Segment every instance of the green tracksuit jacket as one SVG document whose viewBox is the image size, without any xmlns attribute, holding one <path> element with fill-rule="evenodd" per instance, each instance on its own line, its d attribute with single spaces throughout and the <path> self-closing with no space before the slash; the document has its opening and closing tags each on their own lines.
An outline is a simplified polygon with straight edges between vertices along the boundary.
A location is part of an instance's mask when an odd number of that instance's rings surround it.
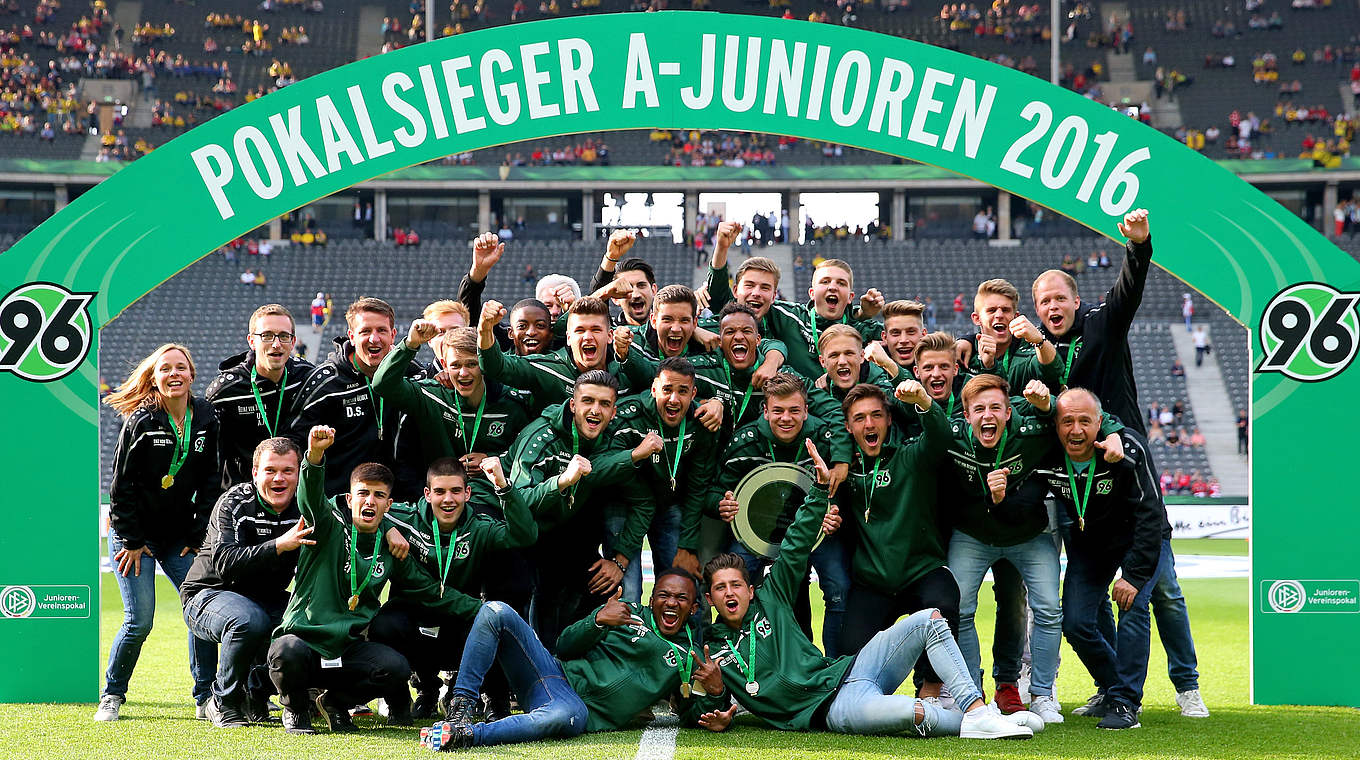
<svg viewBox="0 0 1360 760">
<path fill-rule="evenodd" d="M 341 497 L 325 497 L 325 463 L 313 466 L 304 456 L 297 500 L 300 512 L 308 525 L 313 527 L 314 544 L 300 547 L 293 593 L 274 638 L 289 633 L 300 637 L 324 658 L 338 657 L 348 645 L 360 639 L 363 632 L 381 607 L 381 593 L 388 580 L 392 581 L 395 595 L 424 602 L 431 610 L 470 620 L 480 608 L 481 601 L 451 587 L 440 594 L 438 582 L 418 562 L 395 560 L 383 539 L 383 529 L 371 534 L 358 533 L 355 567 L 350 568 L 351 514 Z M 370 563 L 373 567 L 370 580 L 360 594 L 356 610 L 349 610 L 351 570 L 360 584 L 368 574 Z M 371 563 L 375 542 L 379 543 L 375 562 Z"/>
<path fill-rule="evenodd" d="M 571 396 L 575 380 L 580 374 L 567 346 L 545 354 L 533 354 L 523 357 L 504 352 L 498 345 L 489 349 L 479 350 L 481 365 L 486 378 L 532 394 L 531 412 L 537 413 L 548 405 L 563 401 Z M 606 349 L 610 358 L 603 370 L 619 380 L 621 396 L 649 386 L 654 375 L 638 353 L 630 351 L 628 357 L 621 362 L 613 358 L 612 344 Z"/>
</svg>

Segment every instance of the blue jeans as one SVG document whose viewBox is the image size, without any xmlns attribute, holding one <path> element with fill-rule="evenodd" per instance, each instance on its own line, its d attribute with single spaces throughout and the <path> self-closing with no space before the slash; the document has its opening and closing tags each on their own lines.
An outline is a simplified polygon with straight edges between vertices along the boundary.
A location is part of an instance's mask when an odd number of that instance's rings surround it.
<svg viewBox="0 0 1360 760">
<path fill-rule="evenodd" d="M 177 590 L 183 581 L 195 557 L 192 553 L 180 556 L 183 544 L 167 546 L 147 543 L 154 558 L 143 555 L 140 561 L 140 575 L 130 574 L 126 577 L 117 572 L 117 562 L 113 561 L 115 579 L 118 585 L 124 608 L 124 620 L 113 640 L 106 675 L 106 686 L 102 694 L 126 697 L 130 679 L 144 643 L 152 628 L 156 604 L 155 579 L 155 565 L 159 564 Z M 189 664 L 194 686 L 192 693 L 196 703 L 201 704 L 211 695 L 211 684 L 214 677 L 213 666 L 216 660 L 216 644 L 198 639 L 191 631 L 188 635 Z M 124 540 L 111 530 L 109 536 L 109 555 L 111 559 L 124 548 Z"/>
<path fill-rule="evenodd" d="M 184 608 L 184 619 L 191 633 L 201 640 L 219 644 L 216 679 L 212 683 L 212 694 L 223 704 L 241 706 L 247 690 L 260 690 L 270 683 L 264 666 L 272 630 L 281 622 L 283 609 L 271 612 L 247 597 L 234 592 L 216 589 L 206 589 L 195 594 Z"/>
<path fill-rule="evenodd" d="M 1038 696 L 1051 695 L 1057 671 L 1061 640 L 1061 606 L 1059 594 L 1060 565 L 1058 552 L 1052 536 L 1046 532 L 1020 544 L 1003 547 L 987 545 L 957 530 L 951 537 L 948 554 L 949 566 L 960 588 L 959 645 L 978 690 L 983 686 L 978 637 L 975 625 L 978 592 L 988 568 L 999 559 L 1007 558 L 1020 574 L 1027 591 L 1029 607 L 1033 614 L 1033 630 L 1031 638 L 1031 694 Z"/>
<path fill-rule="evenodd" d="M 657 507 L 647 534 L 655 573 L 659 573 L 672 566 L 678 547 L 680 523 L 680 508 L 674 505 Z M 641 604 L 642 576 L 641 551 L 631 557 L 623 579 L 623 600 Z M 612 543 L 622 530 L 625 520 L 624 515 L 611 515 L 606 518 L 606 527 Z"/>
<path fill-rule="evenodd" d="M 906 679 L 924 652 L 960 707 L 965 708 L 983 697 L 970 679 L 968 668 L 944 618 L 931 618 L 937 610 L 925 609 L 914 613 L 875 635 L 860 651 L 848 675 L 833 699 L 826 716 L 827 725 L 833 732 L 862 735 L 899 734 L 914 731 L 923 736 L 958 736 L 963 713 L 937 707 L 894 692 Z M 914 720 L 919 706 L 925 718 L 918 726 Z"/>
<path fill-rule="evenodd" d="M 840 642 L 848 595 L 851 586 L 849 553 L 840 532 L 826 538 L 811 554 L 810 563 L 817 573 L 819 585 L 824 598 L 824 614 L 822 644 L 826 656 L 834 658 L 848 653 L 842 651 Z M 753 585 L 760 585 L 771 560 L 754 555 L 734 538 L 727 550 L 743 558 Z M 810 632 L 810 620 L 800 620 Z M 795 617 L 800 616 L 800 610 L 795 607 Z M 810 617 L 810 610 L 801 613 Z"/>
<path fill-rule="evenodd" d="M 1174 555 L 1169 545 L 1164 544 L 1163 551 L 1167 563 L 1152 591 L 1151 603 L 1153 616 L 1156 620 L 1160 639 L 1167 655 L 1169 678 L 1178 692 L 1199 689 L 1197 666 L 1197 658 L 1185 599 L 1176 575 Z M 1108 601 L 1100 606 L 1099 623 L 1102 634 L 1109 640 L 1115 640 L 1115 625 L 1111 606 Z"/>
<path fill-rule="evenodd" d="M 1170 542 L 1165 539 L 1155 576 L 1138 591 L 1130 608 L 1120 614 L 1116 634 L 1108 638 L 1100 625 L 1101 610 L 1109 612 L 1109 589 L 1118 568 L 1119 557 L 1089 556 L 1083 551 L 1069 551 L 1063 594 L 1063 630 L 1071 646 L 1096 681 L 1101 692 L 1136 709 L 1141 705 L 1148 664 L 1151 620 L 1149 606 L 1157 581 L 1171 564 Z"/>
<path fill-rule="evenodd" d="M 502 602 L 491 601 L 482 606 L 468 634 L 453 693 L 471 700 L 477 699 L 487 672 L 495 662 L 499 662 L 524 712 L 492 722 L 472 725 L 474 744 L 480 746 L 531 741 L 553 737 L 573 737 L 585 732 L 588 716 L 587 707 L 568 682 L 561 665 L 542 644 L 533 630 L 510 606 Z"/>
</svg>

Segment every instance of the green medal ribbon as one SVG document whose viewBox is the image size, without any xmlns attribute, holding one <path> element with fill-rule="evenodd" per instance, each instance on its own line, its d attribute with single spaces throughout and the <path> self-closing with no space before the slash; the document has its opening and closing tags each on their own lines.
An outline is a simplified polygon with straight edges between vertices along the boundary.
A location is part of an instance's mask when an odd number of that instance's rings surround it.
<svg viewBox="0 0 1360 760">
<path fill-rule="evenodd" d="M 876 491 L 877 477 L 881 463 L 881 457 L 875 457 L 875 462 L 871 478 L 869 483 L 865 489 L 865 506 L 864 519 L 866 523 L 869 522 L 872 500 Z M 867 469 L 862 467 L 861 476 L 868 476 Z"/>
<path fill-rule="evenodd" d="M 676 450 L 674 460 L 670 467 L 670 480 L 671 490 L 674 491 L 677 486 L 676 478 L 682 458 L 684 441 L 686 432 L 687 420 L 687 416 L 682 416 L 680 421 L 678 435 L 676 442 Z M 658 428 L 662 431 L 663 451 L 663 462 L 665 457 L 665 448 L 664 425 L 662 424 L 659 409 L 658 411 Z"/>
<path fill-rule="evenodd" d="M 475 417 L 474 426 L 471 438 L 468 437 L 462 411 L 460 395 L 455 391 L 454 398 L 458 421 L 459 429 L 465 445 L 465 454 L 471 454 L 480 429 L 486 404 L 487 391 L 484 386 L 482 396 L 479 402 Z"/>
<path fill-rule="evenodd" d="M 1009 366 L 1011 358 L 1011 353 L 1008 346 L 1007 350 L 1003 354 L 1001 358 L 1001 370 L 1002 368 L 1001 376 L 1009 381 Z"/>
<path fill-rule="evenodd" d="M 273 425 L 270 424 L 263 400 L 257 384 L 257 369 L 252 367 L 250 379 L 254 399 L 262 421 L 271 438 L 276 436 L 279 425 L 284 404 L 284 393 L 288 375 L 286 365 L 283 372 L 281 381 L 278 385 L 278 404 Z"/>
<path fill-rule="evenodd" d="M 1079 530 L 1084 530 L 1084 516 L 1088 506 L 1091 493 L 1092 484 L 1095 478 L 1095 464 L 1093 460 L 1090 465 L 1090 471 L 1086 473 L 1086 484 L 1083 496 L 1079 497 L 1076 482 L 1075 466 L 1069 455 L 1064 454 L 1069 482 L 1072 492 L 1072 496 L 1078 516 Z"/>
<path fill-rule="evenodd" d="M 946 419 L 952 419 L 952 415 L 953 409 L 955 405 L 955 396 L 951 390 L 948 401 L 946 413 Z"/>
<path fill-rule="evenodd" d="M 574 418 L 571 423 L 572 443 L 572 454 L 574 458 L 579 452 L 579 433 Z M 574 507 L 574 499 L 579 480 L 572 485 L 568 492 L 570 502 Z"/>
<path fill-rule="evenodd" d="M 1074 361 L 1080 349 L 1081 339 L 1079 336 L 1069 344 L 1065 360 L 1064 368 L 1061 376 L 1060 385 L 1066 387 Z"/>
<path fill-rule="evenodd" d="M 810 331 L 812 335 L 812 349 L 814 354 L 819 353 L 819 332 L 816 326 L 816 315 L 815 308 L 810 302 L 807 309 Z M 840 324 L 848 324 L 849 305 L 846 306 L 847 310 L 838 321 Z"/>
<path fill-rule="evenodd" d="M 351 565 L 349 573 L 349 582 L 351 594 L 348 604 L 351 611 L 356 610 L 359 600 L 359 594 L 368 586 L 373 574 L 381 547 L 381 536 L 374 535 L 374 546 L 372 555 L 369 559 L 369 567 L 362 583 L 358 582 L 355 575 L 358 561 L 357 546 L 357 538 L 358 534 L 357 527 L 351 524 L 350 539 L 350 553 Z"/>
<path fill-rule="evenodd" d="M 375 397 L 371 381 L 367 375 L 362 373 L 358 366 L 357 361 L 352 358 L 351 360 L 356 370 L 364 377 L 368 392 L 369 397 L 377 416 L 377 422 L 378 440 L 383 440 L 383 412 L 384 408 L 383 399 Z"/>
<path fill-rule="evenodd" d="M 753 614 L 748 635 L 748 653 L 749 663 L 741 657 L 738 648 L 738 644 L 729 637 L 726 637 L 728 646 L 738 666 L 739 670 L 746 679 L 746 692 L 752 696 L 757 696 L 759 685 L 755 678 L 756 649 L 755 644 L 755 618 Z"/>
<path fill-rule="evenodd" d="M 175 446 L 168 472 L 161 480 L 162 489 L 168 489 L 173 485 L 175 476 L 186 462 L 190 449 L 190 440 L 192 424 L 192 405 L 191 400 L 186 404 L 185 422 L 181 429 L 176 423 L 173 414 L 167 411 L 167 417 L 175 434 Z"/>
<path fill-rule="evenodd" d="M 689 653 L 694 650 L 693 636 L 687 624 L 684 629 L 689 645 L 688 650 L 682 648 L 662 635 L 657 626 L 654 614 L 647 614 L 648 622 L 652 630 L 660 640 L 668 645 L 677 657 L 677 670 L 680 676 L 680 681 L 682 689 L 682 696 L 689 696 L 683 692 L 688 692 L 693 665 L 693 661 Z"/>
<path fill-rule="evenodd" d="M 446 558 L 442 553 L 441 532 L 437 520 L 433 526 L 436 564 L 440 569 L 440 596 L 443 596 L 445 585 L 453 557 L 455 553 L 455 548 L 458 538 L 458 532 L 456 528 L 452 531 L 449 546 L 449 552 Z"/>
<path fill-rule="evenodd" d="M 738 412 L 733 420 L 734 428 L 738 426 L 752 395 L 752 387 L 748 381 L 746 389 Z M 734 391 L 732 368 L 725 358 L 722 359 L 722 366 L 725 372 L 728 387 L 730 391 Z"/>
</svg>

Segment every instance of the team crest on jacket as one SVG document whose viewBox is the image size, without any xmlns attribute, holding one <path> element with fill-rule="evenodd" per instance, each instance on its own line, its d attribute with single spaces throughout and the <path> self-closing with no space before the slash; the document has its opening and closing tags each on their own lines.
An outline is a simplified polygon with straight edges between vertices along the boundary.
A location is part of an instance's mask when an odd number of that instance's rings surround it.
<svg viewBox="0 0 1360 760">
<path fill-rule="evenodd" d="M 457 542 L 454 551 L 454 558 L 458 560 L 466 559 L 470 553 L 470 547 L 468 539 L 462 539 Z"/>
<path fill-rule="evenodd" d="M 490 422 L 488 433 L 491 437 L 500 437 L 505 431 L 505 423 L 500 421 Z"/>
</svg>

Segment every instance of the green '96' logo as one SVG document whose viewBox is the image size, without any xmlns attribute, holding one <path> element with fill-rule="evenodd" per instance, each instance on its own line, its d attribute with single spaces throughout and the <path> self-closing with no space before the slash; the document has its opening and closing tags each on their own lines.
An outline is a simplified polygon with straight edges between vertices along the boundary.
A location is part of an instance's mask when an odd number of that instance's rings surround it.
<svg viewBox="0 0 1360 760">
<path fill-rule="evenodd" d="M 56 284 L 37 282 L 23 285 L 13 290 L 0 301 L 0 372 L 11 372 L 25 379 L 40 382 L 57 380 L 73 371 L 86 356 L 92 344 L 93 329 L 86 307 L 93 297 L 93 293 L 73 293 Z"/>
<path fill-rule="evenodd" d="M 1360 301 L 1360 293 L 1343 293 L 1323 283 L 1310 282 L 1293 285 L 1277 293 L 1265 308 L 1260 325 L 1261 345 L 1266 358 L 1256 372 L 1277 372 L 1303 382 L 1315 382 L 1328 379 L 1345 369 L 1355 357 L 1360 341 L 1360 321 L 1355 308 Z"/>
</svg>

